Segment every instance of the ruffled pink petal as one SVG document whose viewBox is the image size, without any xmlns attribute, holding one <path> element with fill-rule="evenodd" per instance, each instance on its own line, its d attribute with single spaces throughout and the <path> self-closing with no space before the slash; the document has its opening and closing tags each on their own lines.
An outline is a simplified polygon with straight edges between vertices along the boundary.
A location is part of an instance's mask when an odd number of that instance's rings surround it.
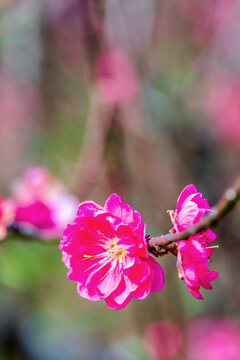
<svg viewBox="0 0 240 360">
<path fill-rule="evenodd" d="M 140 215 L 137 211 L 133 211 L 128 204 L 122 202 L 121 197 L 114 193 L 110 195 L 110 197 L 106 200 L 105 204 L 104 209 L 108 212 L 120 219 L 122 222 L 135 228 L 140 224 L 142 223 L 142 219 Z"/>
<path fill-rule="evenodd" d="M 138 248 L 139 242 L 139 241 L 138 237 L 135 236 L 130 228 L 125 225 L 121 225 L 117 228 L 116 233 L 116 237 L 119 239 L 118 244 L 120 246 L 127 250 L 128 254 L 130 255 L 134 255 L 134 254 Z"/>
<path fill-rule="evenodd" d="M 213 281 L 214 280 L 219 276 L 218 272 L 211 270 L 213 271 L 208 271 L 207 279 L 205 279 L 209 282 Z"/>
<path fill-rule="evenodd" d="M 71 257 L 70 262 L 71 269 L 68 275 L 69 280 L 79 282 L 87 287 L 92 288 L 96 288 L 99 283 L 99 280 L 107 274 L 111 267 L 111 263 L 104 257 L 99 257 L 85 258 L 83 253 L 77 257 L 76 255 Z"/>
<path fill-rule="evenodd" d="M 191 201 L 187 201 L 189 202 L 184 203 L 184 205 L 178 214 L 177 219 L 177 223 L 178 231 L 182 231 L 186 229 L 188 226 L 193 225 L 197 216 L 199 212 L 199 208 L 198 208 L 197 204 Z"/>
<path fill-rule="evenodd" d="M 212 290 L 212 287 L 210 283 L 203 281 L 200 279 L 199 280 L 200 286 L 207 290 Z"/>
<path fill-rule="evenodd" d="M 69 225 L 67 229 L 64 232 L 59 247 L 59 249 L 73 255 L 77 250 L 79 253 L 80 249 L 84 254 L 89 255 L 93 255 L 97 253 L 103 252 L 103 247 L 106 243 L 106 239 L 101 237 L 97 237 L 92 231 L 87 229 L 83 230 L 74 225 Z"/>
<path fill-rule="evenodd" d="M 199 289 L 190 288 L 188 287 L 189 292 L 197 299 L 199 300 L 203 300 L 205 298 L 200 294 Z"/>
<path fill-rule="evenodd" d="M 207 270 L 206 272 L 199 275 L 199 277 L 200 285 L 204 288 L 211 291 L 212 287 L 210 284 L 211 281 L 215 280 L 218 276 L 219 274 L 215 271 L 209 271 Z"/>
<path fill-rule="evenodd" d="M 122 278 L 122 275 L 119 270 L 118 266 L 114 265 L 116 264 L 111 264 L 113 265 L 110 269 L 103 277 L 98 280 L 99 282 L 98 286 L 97 284 L 97 289 L 100 291 L 102 299 L 107 297 L 118 287 L 120 282 Z"/>
<path fill-rule="evenodd" d="M 193 184 L 189 184 L 191 185 L 188 185 L 183 189 L 178 198 L 177 201 L 176 209 L 178 213 L 180 212 L 182 205 L 187 198 L 191 195 L 198 192 L 197 191 L 197 190 Z"/>
<path fill-rule="evenodd" d="M 62 260 L 66 267 L 70 270 L 70 263 L 71 255 L 68 254 L 64 252 L 62 252 Z"/>
<path fill-rule="evenodd" d="M 195 195 L 190 197 L 191 199 L 191 201 L 195 202 L 198 206 L 198 207 L 206 212 L 209 211 L 210 207 L 207 200 L 203 198 L 201 193 L 196 193 Z"/>
<path fill-rule="evenodd" d="M 207 242 L 209 243 L 213 242 L 216 238 L 216 234 L 210 229 L 206 229 L 204 232 L 204 237 L 205 237 Z"/>
<path fill-rule="evenodd" d="M 207 246 L 207 244 L 212 242 L 216 239 L 216 235 L 212 230 L 208 229 L 206 229 L 195 235 L 194 236 L 195 238 L 205 246 Z"/>
<path fill-rule="evenodd" d="M 139 300 L 146 298 L 146 296 L 150 293 L 151 289 L 151 286 L 153 281 L 154 275 L 153 271 L 151 271 L 149 277 L 142 283 L 140 283 L 137 289 L 130 294 L 136 299 L 140 299 Z"/>
<path fill-rule="evenodd" d="M 199 280 L 197 275 L 196 272 L 194 265 L 190 265 L 188 268 L 184 267 L 184 281 L 186 285 L 189 289 L 189 287 L 199 288 Z"/>
<path fill-rule="evenodd" d="M 189 246 L 189 250 L 191 254 L 191 258 L 194 263 L 204 263 L 204 264 L 207 268 L 208 261 L 208 257 L 207 252 L 205 248 L 199 241 L 195 239 L 195 236 L 192 236 L 188 241 Z"/>
<path fill-rule="evenodd" d="M 102 299 L 101 296 L 98 295 L 94 289 L 91 289 L 87 288 L 80 283 L 78 283 L 77 286 L 77 290 L 79 295 L 86 299 L 93 301 L 98 301 Z"/>
<path fill-rule="evenodd" d="M 111 298 L 118 304 L 120 305 L 123 304 L 130 294 L 137 289 L 138 285 L 130 282 L 127 277 L 123 276 L 121 280 L 117 289 L 111 294 Z"/>
<path fill-rule="evenodd" d="M 126 255 L 125 255 L 122 260 L 122 271 L 124 275 L 128 276 L 130 269 L 141 262 L 141 259 L 138 257 L 134 257 Z"/>
<path fill-rule="evenodd" d="M 134 232 L 138 237 L 139 241 L 138 248 L 136 254 L 138 256 L 142 258 L 149 258 L 148 247 L 147 248 L 146 236 L 146 232 L 145 230 L 146 226 L 145 224 L 141 224 L 138 228 L 139 229 L 135 229 Z"/>
<path fill-rule="evenodd" d="M 105 213 L 101 213 L 93 217 L 77 217 L 72 225 L 76 227 L 76 229 L 81 230 L 85 230 L 87 231 L 94 236 L 96 240 L 95 242 L 99 241 L 101 239 L 106 241 L 108 240 L 116 237 L 116 235 L 112 226 L 108 218 L 109 218 L 109 214 Z M 62 235 L 67 236 L 67 229 L 66 229 Z"/>
<path fill-rule="evenodd" d="M 154 275 L 151 286 L 151 291 L 160 291 L 162 288 L 164 284 L 164 274 L 162 269 L 159 263 L 154 259 L 150 256 L 148 259 L 144 259 L 145 262 L 148 263 Z"/>
<path fill-rule="evenodd" d="M 147 279 L 150 275 L 151 271 L 149 264 L 145 261 L 141 261 L 139 264 L 133 265 L 135 266 L 131 268 L 128 274 L 128 277 L 130 281 L 135 283 L 136 284 L 142 283 L 147 280 Z"/>
<path fill-rule="evenodd" d="M 113 296 L 109 296 L 109 297 L 104 299 L 108 307 L 115 310 L 119 310 L 123 308 L 129 303 L 132 298 L 132 297 L 133 296 L 129 295 L 122 304 L 118 304 L 112 297 Z"/>
<path fill-rule="evenodd" d="M 106 240 L 115 238 L 116 236 L 116 234 L 108 219 L 108 214 L 100 214 L 93 218 L 88 218 L 86 219 L 89 226 L 91 230 L 98 240 L 98 238 L 104 239 L 105 238 Z"/>
<path fill-rule="evenodd" d="M 177 242 L 178 252 L 181 256 L 181 260 L 184 265 L 184 267 L 188 267 L 192 262 L 191 258 L 191 254 L 189 250 L 189 245 L 188 241 L 182 240 Z"/>
<path fill-rule="evenodd" d="M 185 240 L 181 240 L 177 242 L 177 246 L 179 251 L 183 252 L 188 250 L 188 242 Z"/>
<path fill-rule="evenodd" d="M 104 208 L 95 203 L 96 202 L 90 201 L 86 201 L 82 203 L 81 203 L 78 208 L 77 212 L 77 216 L 89 217 L 93 217 L 97 215 L 102 212 L 104 212 Z"/>
</svg>

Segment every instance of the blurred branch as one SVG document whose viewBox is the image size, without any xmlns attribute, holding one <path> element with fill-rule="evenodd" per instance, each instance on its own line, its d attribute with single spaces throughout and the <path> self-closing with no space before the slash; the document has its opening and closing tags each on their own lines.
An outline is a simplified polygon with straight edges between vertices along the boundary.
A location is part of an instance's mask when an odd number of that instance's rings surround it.
<svg viewBox="0 0 240 360">
<path fill-rule="evenodd" d="M 85 46 L 87 55 L 87 59 L 89 66 L 91 77 L 94 73 L 96 60 L 100 52 L 103 47 L 104 43 L 103 28 L 98 24 L 101 24 L 103 15 L 104 2 L 101 2 L 101 5 L 97 4 L 92 0 L 81 0 L 79 3 L 79 10 L 82 21 L 83 28 L 85 41 Z"/>
<path fill-rule="evenodd" d="M 54 243 L 57 245 L 59 244 L 60 238 L 48 238 L 50 239 L 40 237 L 36 234 L 28 234 L 23 232 L 22 233 L 20 229 L 12 225 L 8 227 L 7 236 L 0 241 L 0 245 L 1 244 L 10 240 L 15 240 L 25 242 L 31 242 L 35 241 L 45 243 Z"/>
<path fill-rule="evenodd" d="M 181 232 L 177 233 L 170 233 L 157 237 L 151 237 L 149 234 L 146 238 L 148 245 L 148 250 L 156 256 L 166 255 L 169 251 L 175 254 L 176 248 L 176 242 L 182 240 L 188 240 L 189 237 L 198 233 L 208 228 L 212 228 L 216 226 L 222 219 L 226 215 L 234 208 L 240 199 L 240 175 L 236 180 L 231 187 L 226 190 L 216 205 L 203 217 L 201 221 L 194 225 L 190 226 L 185 230 Z M 9 236 L 0 242 L 6 241 L 11 238 L 20 238 L 21 240 L 28 241 L 34 238 L 30 235 L 23 234 L 13 227 L 9 227 Z M 56 239 L 52 240 L 56 242 Z"/>
<path fill-rule="evenodd" d="M 201 221 L 194 225 L 189 226 L 186 230 L 178 233 L 170 233 L 157 237 L 147 237 L 148 247 L 149 251 L 158 256 L 166 254 L 170 251 L 174 253 L 174 251 L 176 248 L 176 241 L 184 240 L 188 240 L 189 237 L 198 233 L 205 229 L 214 227 L 221 221 L 223 217 L 231 211 L 236 205 L 240 198 L 240 176 L 238 176 L 236 180 L 231 187 L 226 190 L 216 205 L 212 209 L 212 211 L 208 212 L 202 219 Z"/>
<path fill-rule="evenodd" d="M 80 199 L 85 198 L 95 182 L 103 161 L 103 154 L 104 150 L 106 133 L 109 126 L 108 120 L 111 115 L 109 109 L 102 101 L 100 97 L 94 89 L 92 88 L 90 102 L 90 113 L 87 121 L 87 125 L 84 142 L 80 150 L 80 154 L 78 159 L 71 186 L 72 190 L 77 194 Z"/>
</svg>

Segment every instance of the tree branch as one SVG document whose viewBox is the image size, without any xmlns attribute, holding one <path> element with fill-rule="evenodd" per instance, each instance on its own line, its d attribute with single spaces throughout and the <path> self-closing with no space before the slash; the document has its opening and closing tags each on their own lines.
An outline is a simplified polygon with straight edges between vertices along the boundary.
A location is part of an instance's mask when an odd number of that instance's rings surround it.
<svg viewBox="0 0 240 360">
<path fill-rule="evenodd" d="M 148 236 L 147 240 L 148 244 L 148 248 L 150 252 L 157 256 L 165 254 L 170 251 L 173 252 L 176 248 L 176 241 L 184 240 L 188 240 L 189 237 L 198 233 L 207 228 L 212 228 L 218 224 L 226 214 L 228 214 L 236 205 L 240 198 L 240 176 L 238 176 L 236 180 L 231 187 L 226 190 L 220 199 L 217 203 L 212 209 L 212 211 L 208 212 L 197 224 L 189 226 L 186 230 L 178 233 L 170 233 L 157 237 L 152 237 Z"/>
</svg>

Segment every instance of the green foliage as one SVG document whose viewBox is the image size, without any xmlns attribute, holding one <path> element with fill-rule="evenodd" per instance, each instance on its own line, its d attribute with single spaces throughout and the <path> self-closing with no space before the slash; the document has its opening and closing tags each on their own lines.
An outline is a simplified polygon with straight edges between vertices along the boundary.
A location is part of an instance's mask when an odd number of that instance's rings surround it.
<svg viewBox="0 0 240 360">
<path fill-rule="evenodd" d="M 4 243 L 1 248 L 0 265 L 1 270 L 0 273 L 0 283 L 1 283 L 17 290 L 33 290 L 38 288 L 44 282 L 48 280 L 52 281 L 53 277 L 53 274 L 61 263 L 59 259 L 60 255 L 57 252 L 57 248 L 56 243 L 52 244 L 44 243 L 34 239 L 30 239 L 26 242 L 17 239 L 15 240 L 9 240 Z"/>
</svg>

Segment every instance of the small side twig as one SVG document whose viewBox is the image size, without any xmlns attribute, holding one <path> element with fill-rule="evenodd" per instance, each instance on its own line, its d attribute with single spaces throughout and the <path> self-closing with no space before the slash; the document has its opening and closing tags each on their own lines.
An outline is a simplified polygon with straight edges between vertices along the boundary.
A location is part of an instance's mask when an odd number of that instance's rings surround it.
<svg viewBox="0 0 240 360">
<path fill-rule="evenodd" d="M 182 240 L 188 240 L 189 237 L 198 233 L 205 229 L 215 227 L 222 219 L 222 218 L 232 210 L 240 199 L 240 176 L 238 176 L 236 180 L 231 187 L 226 190 L 220 199 L 217 203 L 212 209 L 213 211 L 208 212 L 197 224 L 189 226 L 186 230 L 178 233 L 170 233 L 157 237 L 152 237 L 147 239 L 149 251 L 156 255 L 160 256 L 170 251 L 173 253 L 176 247 L 176 242 Z"/>
</svg>

